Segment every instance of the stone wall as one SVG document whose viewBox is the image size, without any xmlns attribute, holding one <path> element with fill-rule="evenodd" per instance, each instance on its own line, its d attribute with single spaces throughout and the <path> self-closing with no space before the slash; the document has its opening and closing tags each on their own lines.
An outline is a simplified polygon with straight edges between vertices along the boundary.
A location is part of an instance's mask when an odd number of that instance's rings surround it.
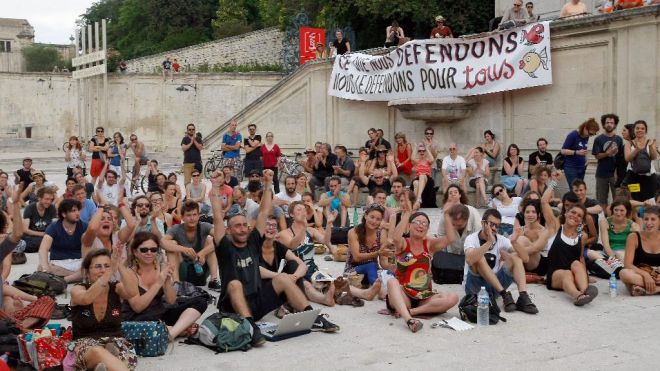
<svg viewBox="0 0 660 371">
<path fill-rule="evenodd" d="M 230 37 L 167 52 L 148 56 L 127 61 L 129 72 L 144 73 L 161 73 L 161 64 L 168 56 L 172 60 L 176 58 L 181 66 L 189 70 L 195 70 L 201 65 L 206 64 L 210 67 L 216 65 L 243 65 L 256 64 L 281 65 L 284 33 L 276 28 L 268 28 L 236 36 Z"/>
<path fill-rule="evenodd" d="M 161 150 L 167 147 L 178 148 L 187 122 L 194 122 L 203 134 L 207 134 L 238 112 L 281 80 L 282 75 L 273 73 L 227 74 L 181 74 L 172 82 L 164 82 L 159 75 L 108 75 L 108 121 L 103 120 L 103 91 L 100 77 L 81 84 L 80 103 L 77 99 L 77 82 L 67 74 L 35 73 L 0 73 L 0 136 L 24 135 L 26 126 L 32 127 L 32 136 L 36 138 L 49 138 L 55 143 L 61 145 L 66 137 L 73 135 L 81 135 L 86 138 L 93 134 L 93 127 L 105 125 L 107 134 L 118 130 L 124 134 L 135 133 L 146 142 L 150 150 Z M 82 119 L 83 125 L 77 125 L 79 108 L 82 113 Z"/>
<path fill-rule="evenodd" d="M 481 142 L 484 130 L 491 129 L 503 145 L 517 143 L 525 155 L 533 151 L 538 137 L 548 138 L 550 150 L 556 154 L 568 133 L 590 117 L 600 118 L 601 114 L 613 112 L 619 115 L 622 123 L 629 123 L 642 118 L 649 124 L 649 135 L 656 138 L 660 136 L 657 126 L 660 121 L 660 28 L 659 21 L 660 5 L 613 14 L 558 21 L 551 24 L 553 85 L 473 97 L 480 103 L 469 118 L 451 123 L 432 125 L 436 133 L 435 138 L 445 153 L 449 143 L 456 142 L 462 153 Z M 396 108 L 388 106 L 388 102 L 366 102 L 346 100 L 328 96 L 327 91 L 332 68 L 332 60 L 310 61 L 236 116 L 241 131 L 245 132 L 248 123 L 255 123 L 261 132 L 271 131 L 275 132 L 275 141 L 288 153 L 310 146 L 317 141 L 344 145 L 351 149 L 359 148 L 367 139 L 367 128 L 383 128 L 386 138 L 393 139 L 395 132 L 405 132 L 409 142 L 421 141 L 426 122 L 405 119 Z M 210 145 L 217 147 L 220 136 L 213 133 L 216 142 Z M 226 131 L 227 121 L 217 132 Z"/>
<path fill-rule="evenodd" d="M 542 18 L 547 18 L 558 17 L 561 9 L 569 0 L 523 0 L 523 5 L 529 1 L 534 2 L 534 13 Z M 507 9 L 511 8 L 513 4 L 513 0 L 495 0 L 495 16 L 502 16 Z M 595 8 L 600 2 L 597 0 L 582 0 L 586 7 L 588 12 L 596 14 Z"/>
</svg>

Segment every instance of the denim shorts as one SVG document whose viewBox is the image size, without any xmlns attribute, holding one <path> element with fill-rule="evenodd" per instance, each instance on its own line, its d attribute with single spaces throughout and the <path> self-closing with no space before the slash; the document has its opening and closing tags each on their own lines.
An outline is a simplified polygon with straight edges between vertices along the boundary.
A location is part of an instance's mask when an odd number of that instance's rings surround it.
<svg viewBox="0 0 660 371">
<path fill-rule="evenodd" d="M 482 277 L 469 270 L 465 278 L 465 290 L 466 294 L 473 294 L 477 295 L 479 292 L 481 287 L 484 286 L 491 296 L 491 297 L 496 298 L 499 293 Z M 512 275 L 504 265 L 496 274 L 496 276 L 502 286 L 505 290 L 513 283 L 513 279 Z"/>
</svg>

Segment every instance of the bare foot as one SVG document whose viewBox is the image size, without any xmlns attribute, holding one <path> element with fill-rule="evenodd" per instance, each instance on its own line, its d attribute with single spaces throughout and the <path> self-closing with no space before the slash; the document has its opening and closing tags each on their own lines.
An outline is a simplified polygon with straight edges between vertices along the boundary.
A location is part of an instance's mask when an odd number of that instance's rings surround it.
<svg viewBox="0 0 660 371">
<path fill-rule="evenodd" d="M 372 300 L 379 294 L 381 286 L 381 282 L 378 278 L 370 288 L 366 290 L 366 295 L 365 300 L 369 300 L 370 301 Z"/>
<path fill-rule="evenodd" d="M 324 297 L 324 299 L 323 303 L 328 306 L 331 307 L 335 305 L 335 301 L 334 297 L 335 291 L 335 285 L 331 284 L 330 286 L 329 284 L 329 288 Z"/>
</svg>

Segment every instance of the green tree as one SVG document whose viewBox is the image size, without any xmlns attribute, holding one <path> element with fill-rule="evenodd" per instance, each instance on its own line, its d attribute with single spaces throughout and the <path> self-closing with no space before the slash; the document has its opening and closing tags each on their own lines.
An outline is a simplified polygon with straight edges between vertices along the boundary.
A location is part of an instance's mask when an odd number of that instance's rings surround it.
<svg viewBox="0 0 660 371">
<path fill-rule="evenodd" d="M 35 44 L 22 49 L 22 53 L 26 63 L 26 70 L 29 72 L 49 72 L 53 70 L 54 66 L 62 67 L 67 64 L 62 61 L 56 48 L 49 46 Z"/>
</svg>

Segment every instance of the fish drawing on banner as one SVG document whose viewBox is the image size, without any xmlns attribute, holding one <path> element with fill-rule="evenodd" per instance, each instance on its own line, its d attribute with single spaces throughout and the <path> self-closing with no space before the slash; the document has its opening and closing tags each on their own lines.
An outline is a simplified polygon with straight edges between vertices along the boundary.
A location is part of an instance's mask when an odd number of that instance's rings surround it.
<svg viewBox="0 0 660 371">
<path fill-rule="evenodd" d="M 520 42 L 526 45 L 534 45 L 542 42 L 544 38 L 543 34 L 545 29 L 543 24 L 539 23 L 532 27 L 530 31 L 522 30 L 521 38 Z"/>
<path fill-rule="evenodd" d="M 519 69 L 521 69 L 531 77 L 536 78 L 535 72 L 542 66 L 544 70 L 548 70 L 548 59 L 547 52 L 546 48 L 544 48 L 538 53 L 533 49 L 529 52 L 525 54 L 519 64 Z"/>
</svg>

